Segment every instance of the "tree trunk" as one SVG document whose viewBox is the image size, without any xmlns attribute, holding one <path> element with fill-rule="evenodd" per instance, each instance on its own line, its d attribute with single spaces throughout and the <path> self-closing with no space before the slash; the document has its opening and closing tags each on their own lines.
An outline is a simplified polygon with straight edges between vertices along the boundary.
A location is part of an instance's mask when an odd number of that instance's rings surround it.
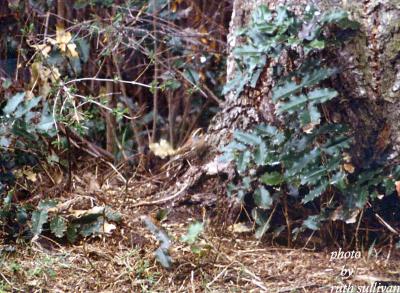
<svg viewBox="0 0 400 293">
<path fill-rule="evenodd" d="M 400 47 L 400 1 L 394 0 L 375 1 L 343 0 L 319 0 L 311 2 L 323 11 L 330 9 L 340 8 L 348 12 L 353 19 L 361 23 L 361 28 L 358 36 L 349 43 L 345 44 L 337 54 L 338 66 L 341 72 L 335 85 L 343 100 L 350 101 L 345 107 L 336 113 L 341 121 L 349 123 L 356 131 L 357 148 L 353 152 L 353 157 L 356 165 L 362 165 L 368 156 L 372 156 L 370 149 L 375 148 L 375 152 L 383 151 L 391 147 L 391 159 L 397 158 L 400 150 Z M 257 122 L 274 122 L 274 108 L 270 101 L 271 95 L 270 90 L 274 84 L 274 80 L 268 76 L 266 67 L 255 90 L 245 90 L 239 98 L 235 98 L 231 93 L 226 98 L 226 104 L 220 113 L 216 115 L 210 126 L 208 140 L 213 147 L 219 148 L 228 141 L 233 130 L 239 128 L 245 129 Z M 257 7 L 262 4 L 274 9 L 281 4 L 290 7 L 299 15 L 310 1 L 302 0 L 235 0 L 228 39 L 230 52 L 240 41 L 235 35 L 236 31 L 248 23 L 252 12 Z M 227 63 L 227 80 L 231 79 L 235 71 L 235 62 L 231 53 Z"/>
</svg>

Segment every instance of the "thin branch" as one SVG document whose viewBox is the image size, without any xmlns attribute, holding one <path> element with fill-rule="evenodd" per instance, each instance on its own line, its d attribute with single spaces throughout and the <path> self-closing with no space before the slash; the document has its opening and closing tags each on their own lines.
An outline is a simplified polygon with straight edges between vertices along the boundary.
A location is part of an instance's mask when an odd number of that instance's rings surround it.
<svg viewBox="0 0 400 293">
<path fill-rule="evenodd" d="M 75 83 L 83 81 L 90 81 L 109 82 L 117 82 L 134 85 L 140 86 L 148 88 L 154 88 L 154 86 L 149 85 L 134 81 L 130 81 L 115 79 L 99 78 L 91 77 L 87 77 L 89 78 L 84 78 L 74 79 L 63 83 L 63 85 L 67 85 L 73 83 Z M 161 87 L 157 87 L 155 88 L 159 88 Z"/>
</svg>

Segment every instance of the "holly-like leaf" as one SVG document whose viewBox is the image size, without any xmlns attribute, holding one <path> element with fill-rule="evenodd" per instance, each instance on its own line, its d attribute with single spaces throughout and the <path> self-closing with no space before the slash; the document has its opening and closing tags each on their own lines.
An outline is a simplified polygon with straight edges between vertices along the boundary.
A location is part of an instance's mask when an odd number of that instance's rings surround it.
<svg viewBox="0 0 400 293">
<path fill-rule="evenodd" d="M 287 98 L 305 88 L 313 86 L 333 75 L 337 73 L 337 70 L 333 68 L 320 68 L 306 74 L 303 78 L 299 84 L 294 81 L 286 81 L 282 86 L 274 87 L 273 92 L 272 101 L 277 102 L 278 100 Z M 309 97 L 310 100 L 317 99 L 320 93 L 316 92 L 314 97 Z"/>
<path fill-rule="evenodd" d="M 27 105 L 20 105 L 14 113 L 14 117 L 16 118 L 20 118 L 21 117 L 27 113 L 33 108 L 36 107 L 42 98 L 42 97 L 38 96 L 40 97 L 35 97 L 29 100 L 26 104 Z"/>
<path fill-rule="evenodd" d="M 303 226 L 306 228 L 316 231 L 319 230 L 321 223 L 321 219 L 319 215 L 311 215 L 303 222 Z"/>
<path fill-rule="evenodd" d="M 257 206 L 261 208 L 268 209 L 270 208 L 273 203 L 273 199 L 270 194 L 269 191 L 262 186 L 258 188 L 254 194 L 254 199 Z"/>
<path fill-rule="evenodd" d="M 238 156 L 236 164 L 237 164 L 237 170 L 242 173 L 243 172 L 246 170 L 250 162 L 251 156 L 251 152 L 248 150 L 245 151 L 240 153 Z"/>
<path fill-rule="evenodd" d="M 361 26 L 358 22 L 350 20 L 347 12 L 343 10 L 334 10 L 336 11 L 331 11 L 324 14 L 321 19 L 321 23 L 325 25 L 333 24 L 337 24 L 340 28 L 345 29 L 351 28 L 350 29 L 356 30 Z"/>
<path fill-rule="evenodd" d="M 20 92 L 13 96 L 8 100 L 6 105 L 3 109 L 4 114 L 9 114 L 15 111 L 17 108 L 22 102 L 24 100 L 25 94 L 24 92 Z"/>
<path fill-rule="evenodd" d="M 319 111 L 313 106 L 318 103 L 323 103 L 337 96 L 339 94 L 335 90 L 326 88 L 323 89 L 317 89 L 313 90 L 306 95 L 295 96 L 291 96 L 287 102 L 282 102 L 278 104 L 277 114 L 281 114 L 284 112 L 292 113 L 298 110 L 307 109 L 307 105 L 309 102 L 315 109 L 308 109 L 310 113 L 310 118 L 312 114 L 314 118 L 309 120 L 318 120 L 316 117 L 315 111 Z"/>
<path fill-rule="evenodd" d="M 163 267 L 168 269 L 169 268 L 172 266 L 172 259 L 169 255 L 167 250 L 160 247 L 156 250 L 155 255 L 156 259 L 158 260 Z"/>
<path fill-rule="evenodd" d="M 48 212 L 45 208 L 44 210 L 39 210 L 32 212 L 32 216 L 31 219 L 32 223 L 32 227 L 31 229 L 33 234 L 35 235 L 39 235 L 42 233 L 43 229 L 43 225 L 47 223 L 48 217 Z"/>
<path fill-rule="evenodd" d="M 257 135 L 253 133 L 248 133 L 240 131 L 235 131 L 234 134 L 234 138 L 244 144 L 255 146 L 256 146 L 262 143 L 262 142 L 261 138 Z"/>
<path fill-rule="evenodd" d="M 67 222 L 64 218 L 60 216 L 57 216 L 53 218 L 50 223 L 50 229 L 51 231 L 56 237 L 61 238 L 63 237 L 67 229 Z"/>
<path fill-rule="evenodd" d="M 67 228 L 66 233 L 67 238 L 70 243 L 74 243 L 77 238 L 78 234 L 78 232 L 79 224 L 76 224 L 72 223 L 74 224 L 69 224 Z"/>
<path fill-rule="evenodd" d="M 105 207 L 104 212 L 105 217 L 109 220 L 112 221 L 116 222 L 120 222 L 122 219 L 122 214 L 117 211 L 115 211 L 109 207 Z"/>
<path fill-rule="evenodd" d="M 265 184 L 271 186 L 275 186 L 279 185 L 283 183 L 283 176 L 281 173 L 277 172 L 266 172 L 260 179 L 260 181 Z"/>
<path fill-rule="evenodd" d="M 304 204 L 314 200 L 316 198 L 320 196 L 326 189 L 328 185 L 328 182 L 324 180 L 316 187 L 310 190 L 310 192 L 303 198 L 302 203 Z"/>
<path fill-rule="evenodd" d="M 255 149 L 254 158 L 254 159 L 257 165 L 260 166 L 264 165 L 266 160 L 268 156 L 268 151 L 265 143 L 263 142 Z"/>
<path fill-rule="evenodd" d="M 93 235 L 97 235 L 101 234 L 102 230 L 102 227 L 104 223 L 104 218 L 102 217 L 98 217 L 97 220 L 81 225 L 80 234 L 84 237 L 92 236 Z"/>
<path fill-rule="evenodd" d="M 191 224 L 186 235 L 182 236 L 181 240 L 186 243 L 191 244 L 195 243 L 201 233 L 203 232 L 204 228 L 204 224 L 199 222 L 194 222 L 196 223 Z"/>
<path fill-rule="evenodd" d="M 47 103 L 43 108 L 40 121 L 37 126 L 37 129 L 47 133 L 50 134 L 51 134 L 50 130 L 54 129 L 55 125 L 55 121 L 53 116 L 50 112 L 48 108 Z"/>
</svg>

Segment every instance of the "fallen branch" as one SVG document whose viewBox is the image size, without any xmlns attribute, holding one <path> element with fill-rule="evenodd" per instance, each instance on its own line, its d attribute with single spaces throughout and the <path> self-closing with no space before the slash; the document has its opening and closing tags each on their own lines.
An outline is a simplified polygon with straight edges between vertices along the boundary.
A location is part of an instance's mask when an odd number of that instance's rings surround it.
<svg viewBox="0 0 400 293">
<path fill-rule="evenodd" d="M 176 198 L 186 191 L 189 186 L 189 184 L 185 184 L 183 188 L 174 194 L 168 197 L 162 198 L 158 200 L 152 201 L 144 201 L 133 205 L 132 207 L 136 207 L 154 205 L 161 204 L 167 202 Z"/>
</svg>

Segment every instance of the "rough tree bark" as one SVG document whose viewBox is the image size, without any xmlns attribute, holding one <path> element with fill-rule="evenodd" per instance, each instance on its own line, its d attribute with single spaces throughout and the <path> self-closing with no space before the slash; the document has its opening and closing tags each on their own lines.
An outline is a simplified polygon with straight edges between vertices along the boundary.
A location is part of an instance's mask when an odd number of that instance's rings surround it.
<svg viewBox="0 0 400 293">
<path fill-rule="evenodd" d="M 400 0 L 316 0 L 312 1 L 304 0 L 234 0 L 228 45 L 230 52 L 241 40 L 235 37 L 235 31 L 248 23 L 251 15 L 255 8 L 263 4 L 274 10 L 278 5 L 286 5 L 292 8 L 297 14 L 301 14 L 307 4 L 312 4 L 324 10 L 339 8 L 349 11 L 350 17 L 361 23 L 361 29 L 357 37 L 342 47 L 335 58 L 335 63 L 342 71 L 335 79 L 334 86 L 340 92 L 343 106 L 335 109 L 335 118 L 352 126 L 357 143 L 352 153 L 353 163 L 361 168 L 375 157 L 377 153 L 385 151 L 390 153 L 390 159 L 396 164 L 400 151 L 400 15 Z M 209 155 L 202 165 L 210 162 L 221 147 L 230 141 L 231 135 L 235 129 L 247 129 L 259 122 L 274 123 L 274 107 L 270 101 L 274 81 L 268 74 L 267 67 L 261 76 L 256 89 L 245 90 L 238 99 L 231 95 L 227 95 L 224 107 L 213 119 L 206 135 L 205 139 L 209 148 Z M 206 173 L 205 167 L 201 173 L 198 166 L 192 166 L 181 179 L 173 189 L 178 192 L 171 192 L 172 188 L 167 193 L 166 201 L 179 197 L 188 191 L 190 187 L 198 183 L 202 175 Z M 235 61 L 230 54 L 227 65 L 227 80 L 231 79 L 235 70 Z"/>
<path fill-rule="evenodd" d="M 337 61 L 341 72 L 337 80 L 336 88 L 341 94 L 341 99 L 352 100 L 346 106 L 350 105 L 339 114 L 356 129 L 361 130 L 356 134 L 358 139 L 367 147 L 373 145 L 380 135 L 386 135 L 385 145 L 378 146 L 381 150 L 387 147 L 392 147 L 392 158 L 398 157 L 400 149 L 400 36 L 400 1 L 396 0 L 370 1 L 348 0 L 318 0 L 314 1 L 300 0 L 235 0 L 228 41 L 230 51 L 238 44 L 238 40 L 235 36 L 234 32 L 248 23 L 252 12 L 257 6 L 264 4 L 273 9 L 280 5 L 287 5 L 300 14 L 307 4 L 312 4 L 319 6 L 322 10 L 340 8 L 348 11 L 352 18 L 361 23 L 361 30 L 358 37 L 338 51 Z M 267 73 L 269 68 L 266 68 L 256 90 L 246 91 L 239 99 L 235 99 L 232 94 L 227 96 L 225 107 L 215 118 L 211 124 L 209 131 L 210 135 L 209 140 L 215 148 L 227 141 L 221 141 L 229 138 L 229 134 L 235 128 L 246 128 L 255 122 L 262 121 L 268 122 L 273 120 L 273 108 L 270 102 L 270 90 L 274 83 Z M 235 63 L 231 54 L 227 66 L 228 81 L 235 72 Z M 366 154 L 358 154 L 359 159 Z"/>
</svg>

